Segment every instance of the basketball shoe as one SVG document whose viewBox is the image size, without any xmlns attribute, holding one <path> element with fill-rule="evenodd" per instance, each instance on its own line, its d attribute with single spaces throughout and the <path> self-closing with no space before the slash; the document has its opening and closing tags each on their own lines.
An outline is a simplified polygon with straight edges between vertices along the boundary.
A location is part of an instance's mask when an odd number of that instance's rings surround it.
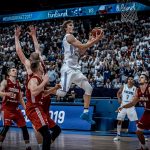
<svg viewBox="0 0 150 150">
<path fill-rule="evenodd" d="M 80 117 L 82 120 L 86 120 L 87 122 L 91 124 L 95 124 L 95 122 L 96 121 L 92 120 L 92 118 L 89 113 L 90 112 L 85 112 L 87 113 L 82 113 Z"/>
<path fill-rule="evenodd" d="M 116 141 L 120 141 L 120 135 L 118 135 L 112 140 Z"/>
</svg>

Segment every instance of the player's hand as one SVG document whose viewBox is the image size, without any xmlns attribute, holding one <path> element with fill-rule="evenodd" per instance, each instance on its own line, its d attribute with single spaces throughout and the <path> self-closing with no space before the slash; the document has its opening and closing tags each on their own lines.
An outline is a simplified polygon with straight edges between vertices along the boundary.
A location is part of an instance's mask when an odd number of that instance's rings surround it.
<svg viewBox="0 0 150 150">
<path fill-rule="evenodd" d="M 17 26 L 15 29 L 15 36 L 18 37 L 21 35 L 21 27 Z"/>
<path fill-rule="evenodd" d="M 101 29 L 101 33 L 99 34 L 96 33 L 96 37 L 95 38 L 98 42 L 100 40 L 104 37 L 104 33 L 103 29 Z"/>
<path fill-rule="evenodd" d="M 56 89 L 60 89 L 61 87 L 61 85 L 60 84 L 56 84 L 55 87 Z"/>
<path fill-rule="evenodd" d="M 114 112 L 120 112 L 123 108 L 124 107 L 120 107 Z"/>
<path fill-rule="evenodd" d="M 31 36 L 35 36 L 36 34 L 36 27 L 35 27 L 32 25 L 29 26 L 30 32 L 26 32 Z"/>
<path fill-rule="evenodd" d="M 94 43 L 98 43 L 100 39 L 101 40 L 104 36 L 104 32 L 101 28 L 101 33 L 99 35 L 96 31 L 96 36 L 95 37 L 91 35 L 89 37 L 89 41 L 92 42 L 93 40 Z"/>
</svg>

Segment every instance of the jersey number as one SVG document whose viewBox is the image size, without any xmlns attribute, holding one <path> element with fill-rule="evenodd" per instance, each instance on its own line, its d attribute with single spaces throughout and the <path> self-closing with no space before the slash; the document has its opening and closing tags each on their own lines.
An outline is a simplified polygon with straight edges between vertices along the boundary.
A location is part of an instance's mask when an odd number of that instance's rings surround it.
<svg viewBox="0 0 150 150">
<path fill-rule="evenodd" d="M 128 100 L 129 96 L 128 94 L 126 97 L 127 101 Z"/>
</svg>

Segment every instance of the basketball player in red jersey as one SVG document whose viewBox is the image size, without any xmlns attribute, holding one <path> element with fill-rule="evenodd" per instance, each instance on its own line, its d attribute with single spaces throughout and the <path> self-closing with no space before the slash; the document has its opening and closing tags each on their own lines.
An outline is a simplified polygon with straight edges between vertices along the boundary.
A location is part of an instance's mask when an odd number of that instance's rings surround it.
<svg viewBox="0 0 150 150">
<path fill-rule="evenodd" d="M 144 105 L 145 110 L 139 122 L 138 121 L 137 129 L 136 133 L 141 144 L 141 148 L 136 150 L 148 150 L 148 146 L 147 148 L 145 141 L 145 138 L 143 134 L 143 130 L 146 129 L 146 130 L 150 130 L 150 86 L 148 82 L 149 78 L 148 80 L 148 75 L 146 73 L 142 73 L 139 79 L 140 87 L 138 88 L 136 96 L 133 99 L 133 101 L 119 108 L 118 111 L 122 110 L 124 108 L 128 108 L 136 105 L 138 101 L 139 102 L 142 102 Z"/>
<path fill-rule="evenodd" d="M 21 111 L 18 107 L 18 106 L 20 102 L 24 109 L 26 108 L 25 105 L 24 101 L 22 97 L 21 88 L 17 79 L 16 81 L 17 74 L 17 70 L 16 68 L 12 68 L 8 70 L 8 79 L 4 80 L 1 82 L 0 91 L 0 96 L 3 96 L 2 107 L 2 112 L 3 116 L 4 126 L 1 132 L 0 133 L 0 147 L 2 146 L 2 142 L 3 142 L 5 138 L 10 126 L 11 126 L 13 120 L 22 130 L 23 134 L 23 136 L 26 146 L 26 150 L 31 150 L 31 148 L 29 142 L 29 136 L 25 121 L 25 120 Z"/>
<path fill-rule="evenodd" d="M 46 90 L 44 90 L 44 88 L 49 80 L 48 74 L 45 74 L 43 77 L 41 74 L 40 66 L 40 62 L 38 61 L 31 61 L 31 69 L 33 73 L 32 77 L 29 79 L 27 84 L 26 91 L 27 100 L 26 107 L 26 114 L 34 126 L 36 130 L 36 131 L 40 132 L 43 138 L 43 141 L 42 150 L 49 150 L 50 148 L 51 140 L 51 136 L 50 132 L 49 132 L 47 115 L 42 105 L 43 101 L 43 95 L 47 96 L 47 95 L 51 94 L 52 90 L 52 89 Z M 57 91 L 55 90 L 59 89 L 59 86 L 56 85 L 53 89 L 53 90 Z"/>
<path fill-rule="evenodd" d="M 44 64 L 41 58 L 41 54 L 40 49 L 36 36 L 36 28 L 35 28 L 32 26 L 28 27 L 30 28 L 30 32 L 27 33 L 29 33 L 33 40 L 36 54 L 30 55 L 30 59 L 27 59 L 22 51 L 22 49 L 19 41 L 19 37 L 21 33 L 21 28 L 19 27 L 16 28 L 15 33 L 15 39 L 16 51 L 21 61 L 24 65 L 26 69 L 28 76 L 29 79 L 32 75 L 32 72 L 30 66 L 30 60 L 39 60 L 39 56 L 40 57 L 41 63 L 41 68 L 40 66 L 41 74 L 42 74 L 46 72 L 46 70 L 44 66 Z M 52 132 L 52 141 L 53 141 L 58 137 L 61 132 L 61 130 L 59 126 L 55 124 L 55 123 L 50 117 L 49 112 L 49 107 L 46 107 L 50 105 L 50 96 L 46 96 L 45 98 L 45 102 L 43 106 L 44 107 L 46 108 L 43 110 L 47 111 L 47 118 L 49 118 L 48 120 L 49 124 L 49 127 Z M 35 131 L 35 133 L 39 147 L 41 147 L 42 139 L 41 135 Z M 54 93 L 51 94 L 55 94 L 55 90 Z M 38 54 L 40 55 L 37 55 Z"/>
</svg>

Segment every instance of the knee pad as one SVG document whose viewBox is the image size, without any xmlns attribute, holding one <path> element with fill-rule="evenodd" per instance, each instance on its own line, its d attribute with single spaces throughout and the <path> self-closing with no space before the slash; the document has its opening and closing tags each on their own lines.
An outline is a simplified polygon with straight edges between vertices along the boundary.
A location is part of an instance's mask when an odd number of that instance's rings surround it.
<svg viewBox="0 0 150 150">
<path fill-rule="evenodd" d="M 64 97 L 65 96 L 67 92 L 66 92 L 62 90 L 57 90 L 56 95 L 60 97 Z"/>
<path fill-rule="evenodd" d="M 82 87 L 84 90 L 86 95 L 91 95 L 93 90 L 92 86 L 90 85 L 88 81 L 83 81 L 82 83 Z"/>
</svg>

